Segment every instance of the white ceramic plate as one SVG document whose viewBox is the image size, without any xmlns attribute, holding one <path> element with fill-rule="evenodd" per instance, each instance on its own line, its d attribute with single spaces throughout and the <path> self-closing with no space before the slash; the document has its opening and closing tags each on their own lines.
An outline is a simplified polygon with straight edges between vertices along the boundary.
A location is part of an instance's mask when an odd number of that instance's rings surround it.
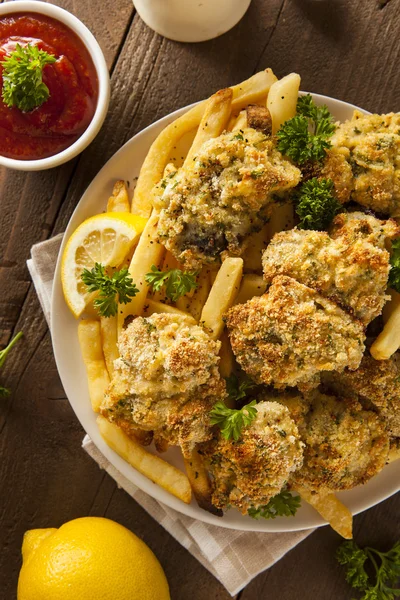
<svg viewBox="0 0 400 600">
<path fill-rule="evenodd" d="M 126 143 L 104 166 L 87 189 L 72 216 L 66 231 L 57 264 L 53 291 L 51 328 L 54 352 L 58 369 L 65 391 L 74 410 L 83 427 L 99 449 L 116 469 L 130 481 L 156 499 L 174 509 L 198 520 L 225 527 L 243 530 L 266 531 L 293 531 L 321 526 L 326 524 L 313 508 L 304 504 L 294 517 L 281 517 L 274 520 L 255 520 L 234 510 L 228 511 L 223 518 L 216 517 L 199 508 L 195 500 L 188 506 L 152 482 L 133 468 L 108 447 L 99 434 L 96 424 L 96 415 L 92 412 L 88 392 L 85 368 L 82 362 L 77 333 L 77 323 L 64 302 L 61 285 L 60 270 L 60 259 L 65 242 L 80 223 L 88 217 L 105 210 L 107 199 L 111 195 L 113 184 L 117 179 L 123 179 L 129 182 L 132 189 L 142 163 L 152 142 L 163 128 L 174 119 L 184 113 L 190 107 L 185 107 L 161 119 L 138 134 Z M 400 475 L 397 463 L 392 463 L 367 484 L 339 494 L 340 499 L 356 514 L 371 507 L 400 490 Z M 314 101 L 318 104 L 326 104 L 336 119 L 342 121 L 350 118 L 355 107 L 347 103 L 324 96 L 313 94 Z M 184 467 L 177 449 L 170 449 L 163 457 L 180 468 Z M 174 157 L 178 162 L 185 152 L 179 146 Z M 191 140 L 185 139 L 182 146 L 186 146 Z"/>
</svg>

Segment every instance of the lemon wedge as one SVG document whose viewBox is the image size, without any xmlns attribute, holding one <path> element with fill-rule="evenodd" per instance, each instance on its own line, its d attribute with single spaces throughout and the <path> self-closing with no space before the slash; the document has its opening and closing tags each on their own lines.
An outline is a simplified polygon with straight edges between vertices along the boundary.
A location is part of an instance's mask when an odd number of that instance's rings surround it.
<svg viewBox="0 0 400 600">
<path fill-rule="evenodd" d="M 121 265 L 143 230 L 147 220 L 143 217 L 127 213 L 112 212 L 94 216 L 84 221 L 74 232 L 69 239 L 63 253 L 61 265 L 61 278 L 63 291 L 66 302 L 72 313 L 77 318 L 81 315 L 87 305 L 93 297 L 93 293 L 88 293 L 87 288 L 80 278 L 84 268 L 91 269 L 99 262 L 106 267 L 117 267 Z"/>
</svg>

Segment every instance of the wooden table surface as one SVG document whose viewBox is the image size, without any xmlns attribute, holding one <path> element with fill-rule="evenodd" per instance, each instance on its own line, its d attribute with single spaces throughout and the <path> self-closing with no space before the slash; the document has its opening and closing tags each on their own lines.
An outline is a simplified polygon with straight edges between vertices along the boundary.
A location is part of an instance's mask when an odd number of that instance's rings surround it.
<svg viewBox="0 0 400 600">
<path fill-rule="evenodd" d="M 91 29 L 101 46 L 111 73 L 112 91 L 108 115 L 99 136 L 81 156 L 58 168 L 40 173 L 23 173 L 0 169 L 0 345 L 5 345 L 19 329 L 25 334 L 2 370 L 2 382 L 13 389 L 11 397 L 0 402 L 0 598 L 14 600 L 20 561 L 20 548 L 24 530 L 37 527 L 57 527 L 67 520 L 86 515 L 106 516 L 125 525 L 145 540 L 158 556 L 167 574 L 173 600 L 224 600 L 230 597 L 220 583 L 103 472 L 81 449 L 83 431 L 66 398 L 54 363 L 50 336 L 25 264 L 33 244 L 63 231 L 83 192 L 104 163 L 132 136 L 157 119 L 179 107 L 204 98 L 216 90 L 242 80 L 261 68 L 271 67 L 279 77 L 296 70 L 302 77 L 302 89 L 332 96 L 377 112 L 400 111 L 400 0 L 254 0 L 244 18 L 234 29 L 217 39 L 200 44 L 181 44 L 164 39 L 147 28 L 136 13 L 130 0 L 61 0 L 54 2 L 74 13 Z M 349 599 L 353 597 L 333 556 L 341 539 L 328 528 L 321 528 L 236 596 L 242 600 Z M 400 535 L 400 495 L 396 496 L 355 518 L 355 540 L 388 548 Z"/>
</svg>

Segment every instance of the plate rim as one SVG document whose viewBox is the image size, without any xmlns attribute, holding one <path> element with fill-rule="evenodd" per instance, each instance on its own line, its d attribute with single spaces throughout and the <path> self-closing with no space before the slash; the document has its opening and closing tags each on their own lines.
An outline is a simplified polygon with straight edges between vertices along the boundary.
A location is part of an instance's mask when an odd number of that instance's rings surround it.
<svg viewBox="0 0 400 600">
<path fill-rule="evenodd" d="M 272 522 L 254 520 L 243 515 L 239 522 L 234 522 L 214 516 L 196 506 L 200 513 L 194 515 L 192 506 L 184 503 L 175 497 L 140 473 L 125 461 L 106 444 L 97 429 L 97 435 L 89 434 L 86 425 L 78 414 L 76 409 L 68 394 L 68 384 L 65 380 L 63 372 L 56 327 L 57 304 L 60 294 L 61 285 L 60 276 L 61 256 L 71 229 L 76 226 L 74 222 L 90 193 L 91 188 L 102 173 L 110 167 L 110 163 L 126 151 L 126 147 L 139 142 L 141 138 L 154 130 L 166 125 L 200 102 L 195 102 L 167 114 L 138 132 L 123 144 L 106 162 L 91 181 L 78 202 L 67 224 L 60 247 L 55 268 L 51 299 L 50 328 L 53 351 L 58 372 L 68 400 L 77 418 L 85 432 L 117 473 L 155 500 L 195 520 L 228 529 L 259 532 L 285 532 L 304 531 L 328 525 L 316 511 L 312 511 L 309 517 L 303 520 L 300 524 L 283 518 L 278 518 Z M 355 105 L 339 99 L 317 93 L 300 91 L 299 95 L 311 94 L 313 98 L 321 103 L 328 101 L 334 101 L 348 109 L 358 110 L 365 114 L 372 114 L 367 111 Z M 377 500 L 359 502 L 358 508 L 351 514 L 356 515 L 382 502 L 400 490 L 400 480 L 395 488 Z M 153 483 L 152 492 L 148 489 Z"/>
</svg>

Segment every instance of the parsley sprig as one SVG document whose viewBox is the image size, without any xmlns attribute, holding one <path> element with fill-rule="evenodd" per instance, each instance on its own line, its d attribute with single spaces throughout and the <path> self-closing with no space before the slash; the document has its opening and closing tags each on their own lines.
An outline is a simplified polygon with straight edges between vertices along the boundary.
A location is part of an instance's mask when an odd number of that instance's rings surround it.
<svg viewBox="0 0 400 600">
<path fill-rule="evenodd" d="M 151 272 L 146 274 L 145 277 L 146 282 L 156 291 L 161 291 L 162 288 L 165 288 L 165 293 L 167 298 L 174 302 L 197 287 L 196 277 L 198 273 L 197 271 L 189 271 L 185 272 L 180 269 L 172 269 L 162 272 L 154 265 L 151 266 Z"/>
<path fill-rule="evenodd" d="M 400 542 L 396 542 L 392 548 L 387 552 L 381 552 L 371 547 L 366 547 L 362 549 L 353 541 L 345 541 L 338 549 L 336 555 L 338 562 L 346 568 L 346 581 L 354 588 L 364 593 L 360 600 L 392 600 L 400 595 L 400 589 L 393 586 L 397 586 L 400 578 Z M 374 570 L 374 579 L 372 582 L 365 568 L 367 561 Z"/>
<path fill-rule="evenodd" d="M 299 226 L 303 229 L 312 230 L 325 230 L 330 224 L 336 214 L 342 210 L 342 206 L 333 194 L 334 185 L 332 179 L 323 179 L 313 178 L 302 184 L 296 196 L 297 203 L 295 210 L 300 220 Z"/>
<path fill-rule="evenodd" d="M 278 141 L 277 147 L 279 151 L 300 165 L 310 161 L 320 161 L 324 159 L 326 152 L 331 146 L 328 138 L 334 133 L 335 127 L 332 116 L 326 106 L 318 106 L 314 103 L 310 94 L 298 98 L 297 104 L 297 112 L 296 116 L 283 123 L 277 133 Z"/>
<path fill-rule="evenodd" d="M 233 374 L 226 378 L 226 383 L 227 391 L 231 399 L 236 402 L 241 400 L 247 397 L 249 391 L 257 387 L 255 383 L 248 377 L 246 375 L 240 382 L 237 375 Z"/>
<path fill-rule="evenodd" d="M 4 103 L 9 107 L 15 106 L 26 113 L 43 104 L 49 97 L 49 90 L 42 79 L 44 66 L 56 62 L 56 57 L 50 54 L 34 45 L 29 44 L 25 46 L 21 46 L 17 43 L 14 51 L 1 62 L 3 83 L 2 92 L 2 98 Z"/>
<path fill-rule="evenodd" d="M 257 409 L 255 408 L 256 400 L 254 400 L 240 409 L 229 409 L 221 400 L 215 404 L 210 412 L 210 419 L 212 424 L 217 424 L 221 431 L 221 434 L 226 440 L 233 439 L 237 442 L 241 436 L 242 428 L 250 425 L 256 417 L 257 413 Z"/>
<path fill-rule="evenodd" d="M 8 345 L 7 347 L 0 351 L 0 368 L 3 366 L 8 354 L 12 348 L 18 341 L 23 335 L 23 332 L 18 332 Z M 10 395 L 10 390 L 0 385 L 0 397 L 6 397 Z"/>
<path fill-rule="evenodd" d="M 94 306 L 101 316 L 108 317 L 117 315 L 118 303 L 127 304 L 139 291 L 129 274 L 128 269 L 125 268 L 114 272 L 112 276 L 108 275 L 103 265 L 97 262 L 92 270 L 84 269 L 81 275 L 81 279 L 88 288 L 89 293 L 99 291 L 99 295 L 94 301 Z"/>
<path fill-rule="evenodd" d="M 266 519 L 274 519 L 279 516 L 294 516 L 301 505 L 301 500 L 299 496 L 294 496 L 288 491 L 284 490 L 272 498 L 270 500 L 266 505 L 258 507 L 250 507 L 248 510 L 248 515 L 255 519 L 265 518 Z"/>
<path fill-rule="evenodd" d="M 394 289 L 398 292 L 400 292 L 400 237 L 392 242 L 391 258 L 390 259 L 391 268 L 389 274 L 389 278 L 388 282 L 390 287 Z"/>
</svg>

